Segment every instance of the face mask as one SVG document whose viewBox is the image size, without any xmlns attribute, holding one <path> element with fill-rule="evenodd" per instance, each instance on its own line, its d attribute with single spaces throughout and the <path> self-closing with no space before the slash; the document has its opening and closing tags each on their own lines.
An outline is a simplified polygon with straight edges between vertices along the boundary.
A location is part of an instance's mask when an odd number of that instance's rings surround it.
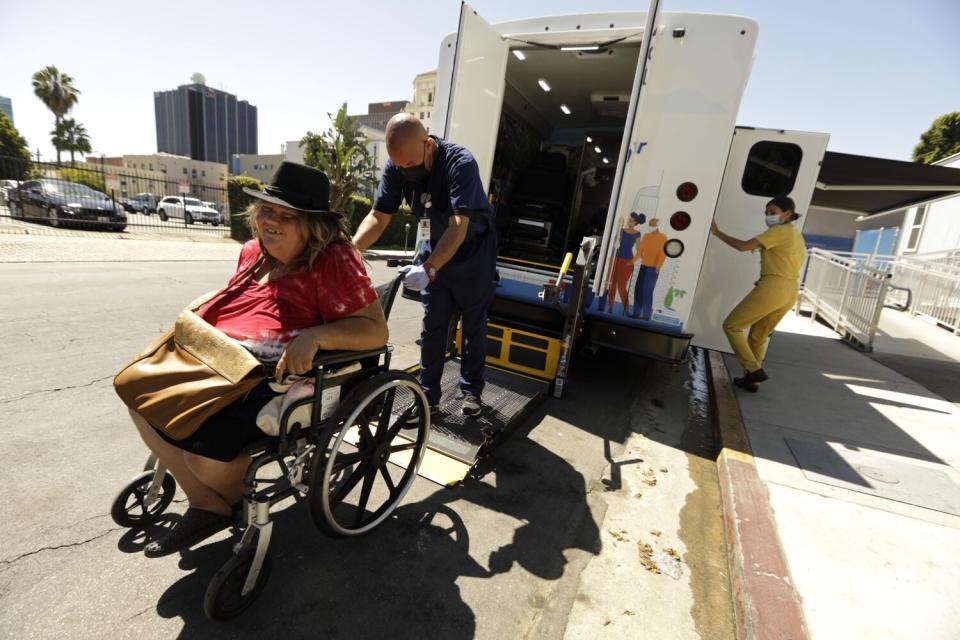
<svg viewBox="0 0 960 640">
<path fill-rule="evenodd" d="M 424 141 L 424 161 L 417 165 L 409 167 L 400 167 L 399 169 L 405 180 L 409 182 L 420 182 L 429 174 L 425 166 L 426 146 L 426 141 Z"/>
<path fill-rule="evenodd" d="M 780 216 L 776 215 L 766 215 L 765 220 L 766 226 L 771 227 L 781 224 Z"/>
</svg>

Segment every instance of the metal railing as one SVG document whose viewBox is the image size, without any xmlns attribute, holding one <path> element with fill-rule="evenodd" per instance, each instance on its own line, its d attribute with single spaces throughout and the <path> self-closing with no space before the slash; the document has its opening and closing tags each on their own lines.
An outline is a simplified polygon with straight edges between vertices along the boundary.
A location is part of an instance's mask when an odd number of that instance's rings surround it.
<svg viewBox="0 0 960 640">
<path fill-rule="evenodd" d="M 874 338 L 891 276 L 888 269 L 871 266 L 857 256 L 837 254 L 819 249 L 809 249 L 797 306 L 799 310 L 804 302 L 812 307 L 812 318 L 820 317 L 853 346 L 864 351 L 872 351 Z"/>
<path fill-rule="evenodd" d="M 923 315 L 929 317 L 941 326 L 951 331 L 956 335 L 960 335 L 960 269 L 944 269 L 943 263 L 919 263 L 915 261 L 897 263 L 893 272 L 893 285 L 909 290 L 910 296 L 907 311 L 914 315 Z"/>
<path fill-rule="evenodd" d="M 852 343 L 865 350 L 871 350 L 881 311 L 885 305 L 916 315 L 926 316 L 956 335 L 960 335 L 960 269 L 955 252 L 925 255 L 902 256 L 832 252 L 812 248 L 808 253 L 798 305 L 806 302 L 812 307 L 813 317 L 820 317 Z"/>
<path fill-rule="evenodd" d="M 61 228 L 80 228 L 89 230 L 183 236 L 190 235 L 229 236 L 229 207 L 227 186 L 219 177 L 202 175 L 169 175 L 160 171 L 140 170 L 116 165 L 84 162 L 54 164 L 0 156 L 0 224 L 29 228 L 39 225 Z"/>
</svg>

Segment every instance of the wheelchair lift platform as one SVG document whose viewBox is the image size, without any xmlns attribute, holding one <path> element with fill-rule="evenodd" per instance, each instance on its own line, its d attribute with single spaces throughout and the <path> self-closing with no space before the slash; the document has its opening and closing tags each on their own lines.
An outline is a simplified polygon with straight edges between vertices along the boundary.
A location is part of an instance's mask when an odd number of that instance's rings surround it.
<svg viewBox="0 0 960 640">
<path fill-rule="evenodd" d="M 469 417 L 462 414 L 462 401 L 459 397 L 460 359 L 452 358 L 447 360 L 441 383 L 442 392 L 439 415 L 431 425 L 427 447 L 418 472 L 421 477 L 445 486 L 452 486 L 462 482 L 484 457 L 504 440 L 548 394 L 550 387 L 548 382 L 504 370 L 488 364 L 485 368 L 485 387 L 483 393 L 483 410 L 479 416 Z M 410 450 L 391 455 L 389 462 L 405 468 L 411 459 Z M 416 431 L 403 429 L 396 437 L 394 443 L 416 442 Z M 349 429 L 344 439 L 355 446 L 359 441 L 359 430 L 354 426 Z M 399 416 L 406 407 L 394 407 L 394 416 Z M 417 367 L 408 371 L 415 374 Z"/>
<path fill-rule="evenodd" d="M 421 464 L 419 475 L 438 484 L 448 486 L 462 482 L 480 460 L 496 447 L 515 427 L 519 425 L 546 396 L 550 386 L 548 382 L 507 371 L 488 364 L 485 369 L 485 386 L 482 399 L 483 409 L 478 417 L 466 417 L 461 412 L 462 402 L 459 397 L 460 359 L 452 358 L 446 362 L 442 379 L 442 392 L 439 415 L 431 425 L 427 451 Z M 402 430 L 398 438 L 409 439 Z"/>
</svg>

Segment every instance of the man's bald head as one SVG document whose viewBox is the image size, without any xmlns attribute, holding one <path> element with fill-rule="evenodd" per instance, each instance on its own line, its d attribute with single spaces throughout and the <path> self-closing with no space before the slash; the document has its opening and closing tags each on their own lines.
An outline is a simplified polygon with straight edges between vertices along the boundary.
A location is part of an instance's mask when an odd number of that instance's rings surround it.
<svg viewBox="0 0 960 640">
<path fill-rule="evenodd" d="M 427 133 L 422 123 L 414 115 L 407 113 L 398 113 L 389 120 L 386 127 L 385 136 L 386 145 L 389 152 L 396 149 L 400 149 L 411 142 L 420 143 L 427 137 Z"/>
</svg>

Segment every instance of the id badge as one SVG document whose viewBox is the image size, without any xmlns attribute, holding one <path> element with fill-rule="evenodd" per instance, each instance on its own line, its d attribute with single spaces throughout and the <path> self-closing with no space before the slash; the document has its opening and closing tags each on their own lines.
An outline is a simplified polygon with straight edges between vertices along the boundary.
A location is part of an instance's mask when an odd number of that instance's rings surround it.
<svg viewBox="0 0 960 640">
<path fill-rule="evenodd" d="M 430 219 L 425 217 L 419 221 L 417 233 L 417 242 L 422 243 L 429 242 L 431 237 L 430 234 Z"/>
</svg>

